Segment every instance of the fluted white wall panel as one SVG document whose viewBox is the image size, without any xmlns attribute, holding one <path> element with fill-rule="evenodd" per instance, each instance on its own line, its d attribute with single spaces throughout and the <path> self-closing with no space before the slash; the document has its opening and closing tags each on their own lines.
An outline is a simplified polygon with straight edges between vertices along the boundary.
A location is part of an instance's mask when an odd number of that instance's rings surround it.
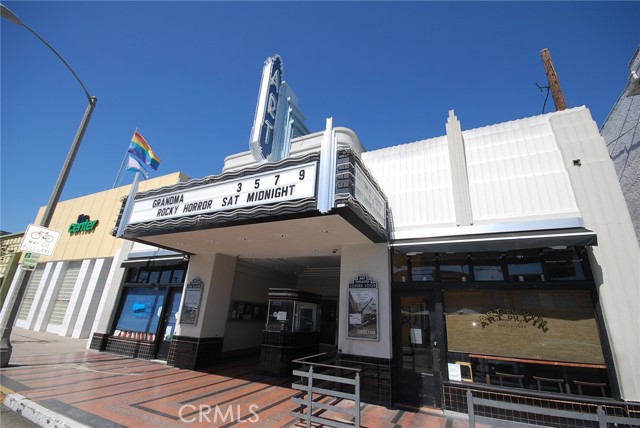
<svg viewBox="0 0 640 428">
<path fill-rule="evenodd" d="M 394 230 L 396 239 L 401 239 L 405 234 L 418 228 L 455 226 L 455 216 L 447 142 L 445 136 L 363 153 L 363 161 L 375 177 L 389 199 Z"/>
</svg>

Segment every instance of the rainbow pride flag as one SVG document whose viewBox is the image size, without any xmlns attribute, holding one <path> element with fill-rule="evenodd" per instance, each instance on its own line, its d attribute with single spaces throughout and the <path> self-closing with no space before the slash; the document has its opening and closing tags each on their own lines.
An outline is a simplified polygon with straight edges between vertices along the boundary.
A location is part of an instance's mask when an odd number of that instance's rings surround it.
<svg viewBox="0 0 640 428">
<path fill-rule="evenodd" d="M 147 142 L 141 134 L 137 131 L 135 131 L 132 140 L 128 149 L 128 153 L 130 153 L 136 157 L 140 161 L 145 164 L 150 166 L 154 171 L 158 168 L 159 164 L 161 161 L 153 151 Z"/>
</svg>

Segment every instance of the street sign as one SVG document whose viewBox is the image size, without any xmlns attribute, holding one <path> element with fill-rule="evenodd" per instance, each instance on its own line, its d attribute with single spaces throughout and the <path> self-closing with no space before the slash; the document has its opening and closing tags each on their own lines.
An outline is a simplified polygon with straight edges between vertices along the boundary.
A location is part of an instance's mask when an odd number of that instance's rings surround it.
<svg viewBox="0 0 640 428">
<path fill-rule="evenodd" d="M 23 252 L 27 252 L 40 254 L 50 256 L 52 255 L 60 235 L 57 231 L 39 226 L 29 225 L 22 241 L 20 249 Z"/>
<path fill-rule="evenodd" d="M 40 255 L 36 253 L 26 252 L 24 256 L 21 266 L 23 270 L 27 270 L 32 271 L 36 268 Z"/>
</svg>

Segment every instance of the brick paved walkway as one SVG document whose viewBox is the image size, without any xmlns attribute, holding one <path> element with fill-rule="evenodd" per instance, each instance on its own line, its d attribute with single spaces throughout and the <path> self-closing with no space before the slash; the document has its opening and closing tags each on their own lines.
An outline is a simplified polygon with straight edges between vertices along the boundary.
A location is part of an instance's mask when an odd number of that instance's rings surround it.
<svg viewBox="0 0 640 428">
<path fill-rule="evenodd" d="M 4 390 L 9 389 L 50 410 L 91 427 L 109 427 L 156 428 L 186 426 L 193 427 L 261 427 L 270 428 L 303 426 L 289 414 L 295 407 L 290 399 L 294 392 L 290 387 L 292 380 L 262 376 L 258 373 L 256 360 L 235 361 L 218 365 L 206 371 L 183 370 L 157 363 L 93 351 L 32 355 L 19 354 L 12 358 L 10 366 L 0 371 L 0 380 Z M 371 405 L 363 405 L 361 416 L 362 426 L 380 428 L 427 427 L 468 428 L 468 421 L 464 416 L 457 418 L 429 408 L 414 412 Z"/>
</svg>

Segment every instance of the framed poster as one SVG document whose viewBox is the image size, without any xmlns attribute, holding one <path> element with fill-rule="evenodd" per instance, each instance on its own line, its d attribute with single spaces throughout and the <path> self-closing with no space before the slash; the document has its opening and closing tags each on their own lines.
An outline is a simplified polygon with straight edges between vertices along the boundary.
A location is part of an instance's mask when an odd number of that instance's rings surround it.
<svg viewBox="0 0 640 428">
<path fill-rule="evenodd" d="M 180 324 L 188 324 L 195 325 L 197 324 L 198 314 L 202 292 L 204 284 L 202 280 L 198 278 L 194 278 L 191 282 L 188 283 L 186 287 L 183 305 L 180 318 Z"/>
<path fill-rule="evenodd" d="M 357 339 L 378 340 L 378 283 L 370 279 L 365 275 L 360 275 L 349 283 L 348 290 L 348 333 L 347 338 L 352 339 Z"/>
<path fill-rule="evenodd" d="M 238 321 L 238 320 L 249 321 L 259 321 L 264 322 L 267 318 L 267 304 L 256 303 L 241 301 L 236 301 L 232 300 L 230 309 L 229 320 Z"/>
</svg>

